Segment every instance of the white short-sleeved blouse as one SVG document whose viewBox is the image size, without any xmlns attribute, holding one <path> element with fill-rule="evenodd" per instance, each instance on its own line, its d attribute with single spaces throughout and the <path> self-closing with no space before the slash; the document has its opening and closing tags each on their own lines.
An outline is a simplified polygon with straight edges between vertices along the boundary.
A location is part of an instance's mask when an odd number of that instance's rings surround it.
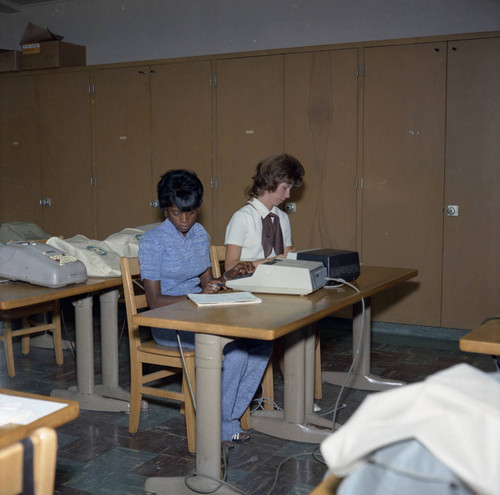
<svg viewBox="0 0 500 495">
<path fill-rule="evenodd" d="M 257 199 L 254 198 L 234 214 L 229 223 L 226 230 L 225 245 L 231 244 L 243 247 L 240 258 L 243 261 L 263 259 L 264 255 L 262 244 L 262 219 L 266 217 L 270 212 L 266 206 Z M 283 235 L 284 247 L 291 247 L 292 245 L 290 222 L 287 214 L 277 207 L 273 207 L 271 211 L 279 217 L 281 227 Z M 274 248 L 269 257 L 275 257 Z"/>
</svg>

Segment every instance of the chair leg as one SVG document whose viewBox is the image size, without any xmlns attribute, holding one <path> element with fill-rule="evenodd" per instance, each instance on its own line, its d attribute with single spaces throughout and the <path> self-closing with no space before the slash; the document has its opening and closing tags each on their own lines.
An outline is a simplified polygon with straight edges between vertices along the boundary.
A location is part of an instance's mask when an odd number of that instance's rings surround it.
<svg viewBox="0 0 500 495">
<path fill-rule="evenodd" d="M 12 337 L 12 325 L 10 321 L 3 322 L 3 337 L 5 358 L 7 367 L 8 374 L 11 378 L 15 377 L 15 369 L 13 352 Z"/>
<path fill-rule="evenodd" d="M 55 353 L 56 358 L 56 362 L 60 367 L 64 362 L 63 352 L 62 345 L 61 324 L 60 309 L 60 302 L 56 300 L 52 314 L 52 324 L 55 326 L 52 332 L 53 338 L 53 342 Z"/>
<path fill-rule="evenodd" d="M 262 379 L 263 391 L 264 398 L 268 399 L 271 403 L 271 404 L 265 403 L 264 405 L 264 409 L 269 410 L 273 410 L 274 408 L 271 402 L 274 402 L 274 379 L 273 372 L 272 357 L 268 362 L 267 366 Z"/>
<path fill-rule="evenodd" d="M 140 390 L 142 383 L 142 363 L 131 364 L 132 368 L 131 377 L 130 407 L 129 424 L 129 433 L 135 433 L 138 431 L 142 399 L 142 394 Z"/>
<path fill-rule="evenodd" d="M 251 428 L 250 415 L 250 406 L 247 407 L 247 408 L 240 419 L 241 426 L 243 430 L 247 430 Z"/>
<path fill-rule="evenodd" d="M 188 447 L 189 452 L 194 453 L 196 452 L 196 418 L 194 406 L 189 387 L 188 381 L 184 371 L 183 373 L 182 384 L 182 388 L 184 396 L 184 406 Z M 193 394 L 196 394 L 195 377 L 195 358 L 190 358 L 186 360 L 186 366 L 193 390 Z"/>
<path fill-rule="evenodd" d="M 30 348 L 30 337 L 29 335 L 27 336 L 23 336 L 21 340 L 22 340 L 22 351 L 23 355 L 25 355 L 29 354 Z M 28 317 L 24 317 L 26 318 L 22 318 L 22 328 L 27 328 L 30 326 Z"/>
</svg>

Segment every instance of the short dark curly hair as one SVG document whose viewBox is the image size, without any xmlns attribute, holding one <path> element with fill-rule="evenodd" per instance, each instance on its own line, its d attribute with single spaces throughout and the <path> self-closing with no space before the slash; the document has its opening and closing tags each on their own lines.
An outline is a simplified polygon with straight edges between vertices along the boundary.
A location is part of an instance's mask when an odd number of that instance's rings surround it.
<svg viewBox="0 0 500 495">
<path fill-rule="evenodd" d="M 305 173 L 304 169 L 299 160 L 291 155 L 284 153 L 285 154 L 276 155 L 266 158 L 257 164 L 255 175 L 253 177 L 253 183 L 246 191 L 249 198 L 256 198 L 262 195 L 266 191 L 275 192 L 280 183 L 285 183 L 290 184 L 293 188 L 299 187 L 302 183 L 302 178 Z"/>
<path fill-rule="evenodd" d="M 175 205 L 181 212 L 191 211 L 199 208 L 202 204 L 203 192 L 203 186 L 195 172 L 185 169 L 169 170 L 162 175 L 157 187 L 158 198 L 160 208 L 164 209 Z"/>
</svg>

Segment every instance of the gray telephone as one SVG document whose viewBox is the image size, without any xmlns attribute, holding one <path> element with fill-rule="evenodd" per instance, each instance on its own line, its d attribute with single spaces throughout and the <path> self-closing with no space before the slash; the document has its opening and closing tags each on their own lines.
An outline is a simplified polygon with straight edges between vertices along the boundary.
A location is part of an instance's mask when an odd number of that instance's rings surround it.
<svg viewBox="0 0 500 495">
<path fill-rule="evenodd" d="M 54 247 L 41 243 L 26 241 L 16 241 L 0 246 L 0 276 L 12 280 L 23 281 L 38 285 L 54 288 L 62 287 L 69 284 L 83 282 L 88 279 L 85 265 L 75 257 L 65 253 Z"/>
</svg>

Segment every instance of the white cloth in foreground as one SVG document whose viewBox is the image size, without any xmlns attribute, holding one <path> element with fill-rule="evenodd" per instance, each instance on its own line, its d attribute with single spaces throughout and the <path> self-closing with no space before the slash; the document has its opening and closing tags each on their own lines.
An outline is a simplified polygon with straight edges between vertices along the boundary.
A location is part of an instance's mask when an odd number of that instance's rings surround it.
<svg viewBox="0 0 500 495">
<path fill-rule="evenodd" d="M 361 468 L 367 457 L 378 449 L 409 439 L 417 440 L 476 493 L 482 495 L 500 494 L 500 381 L 491 374 L 485 373 L 466 364 L 460 364 L 430 376 L 425 381 L 369 395 L 345 425 L 322 442 L 321 451 L 330 471 L 340 477 L 344 477 Z"/>
</svg>

